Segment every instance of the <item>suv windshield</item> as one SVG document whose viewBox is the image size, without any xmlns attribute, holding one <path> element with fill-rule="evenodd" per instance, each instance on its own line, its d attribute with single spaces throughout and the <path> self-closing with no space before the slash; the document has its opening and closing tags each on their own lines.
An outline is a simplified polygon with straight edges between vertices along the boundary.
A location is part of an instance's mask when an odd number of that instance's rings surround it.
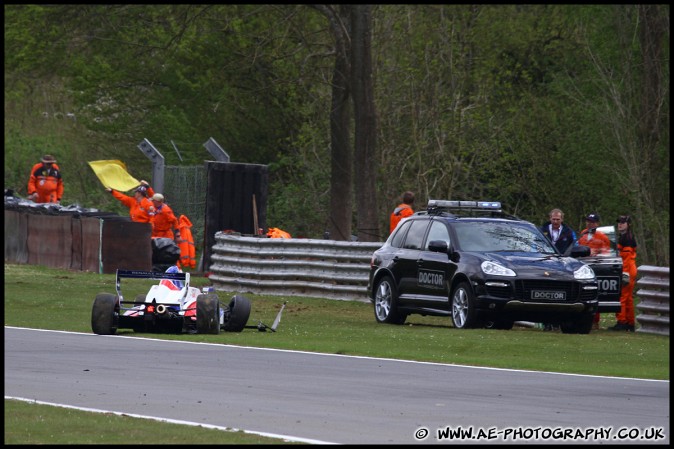
<svg viewBox="0 0 674 449">
<path fill-rule="evenodd" d="M 456 222 L 454 228 L 456 232 L 460 249 L 465 251 L 480 252 L 526 252 L 555 254 L 556 250 L 544 236 L 534 228 L 522 226 L 513 223 L 477 222 Z"/>
</svg>

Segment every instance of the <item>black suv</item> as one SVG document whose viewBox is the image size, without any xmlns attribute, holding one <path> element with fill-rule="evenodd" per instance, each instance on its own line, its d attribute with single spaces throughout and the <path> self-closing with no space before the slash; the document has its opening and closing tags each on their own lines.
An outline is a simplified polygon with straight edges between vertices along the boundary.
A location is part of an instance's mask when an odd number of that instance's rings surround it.
<svg viewBox="0 0 674 449">
<path fill-rule="evenodd" d="M 409 314 L 451 316 L 456 328 L 490 327 L 500 329 L 511 329 L 515 321 L 543 322 L 560 326 L 562 332 L 587 334 L 591 331 L 593 318 L 598 309 L 598 281 L 592 269 L 574 257 L 589 257 L 590 249 L 585 246 L 573 246 L 570 258 L 560 254 L 534 224 L 504 213 L 499 202 L 429 200 L 427 209 L 401 221 L 382 247 L 373 253 L 367 293 L 373 303 L 376 320 L 381 323 L 403 324 Z"/>
</svg>

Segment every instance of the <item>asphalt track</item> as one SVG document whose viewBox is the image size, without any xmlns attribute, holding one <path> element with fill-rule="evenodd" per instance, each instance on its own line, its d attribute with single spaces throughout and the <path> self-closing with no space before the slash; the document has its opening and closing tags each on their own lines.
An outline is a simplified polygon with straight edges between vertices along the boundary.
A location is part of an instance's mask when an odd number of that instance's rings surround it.
<svg viewBox="0 0 674 449">
<path fill-rule="evenodd" d="M 50 403 L 191 422 L 288 437 L 292 440 L 318 443 L 363 444 L 459 443 L 440 433 L 450 428 L 473 432 L 473 438 L 462 443 L 521 443 L 538 442 L 573 444 L 621 443 L 640 444 L 669 444 L 670 414 L 669 381 L 660 381 L 507 370 L 207 344 L 5 327 L 5 397 L 17 397 Z M 630 432 L 637 440 L 626 439 Z"/>
</svg>

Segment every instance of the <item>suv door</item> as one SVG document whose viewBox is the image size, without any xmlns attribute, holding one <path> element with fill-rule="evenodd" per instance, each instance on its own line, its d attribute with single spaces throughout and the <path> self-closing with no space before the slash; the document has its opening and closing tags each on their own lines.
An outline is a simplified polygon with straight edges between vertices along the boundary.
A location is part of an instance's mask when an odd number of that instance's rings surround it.
<svg viewBox="0 0 674 449">
<path fill-rule="evenodd" d="M 457 265 L 451 261 L 447 252 L 430 251 L 429 246 L 432 241 L 444 241 L 449 249 L 451 241 L 447 226 L 443 220 L 433 219 L 431 223 L 424 244 L 423 250 L 420 254 L 417 263 L 418 270 L 417 279 L 420 294 L 416 299 L 417 306 L 450 312 L 449 293 L 449 286 Z"/>
<path fill-rule="evenodd" d="M 400 249 L 396 254 L 394 263 L 396 267 L 396 274 L 399 280 L 398 286 L 399 300 L 399 304 L 402 305 L 409 303 L 414 296 L 420 293 L 420 288 L 417 281 L 418 275 L 418 270 L 417 263 L 423 248 L 424 239 L 429 222 L 428 218 L 415 220 L 408 218 L 409 223 L 409 229 L 406 234 L 405 239 Z"/>
<path fill-rule="evenodd" d="M 622 259 L 619 255 L 617 249 L 615 226 L 603 226 L 596 229 L 602 232 L 608 237 L 611 242 L 611 250 L 608 254 L 578 258 L 578 259 L 590 266 L 593 270 L 597 278 L 598 286 L 599 313 L 620 312 L 620 297 L 622 285 Z"/>
</svg>

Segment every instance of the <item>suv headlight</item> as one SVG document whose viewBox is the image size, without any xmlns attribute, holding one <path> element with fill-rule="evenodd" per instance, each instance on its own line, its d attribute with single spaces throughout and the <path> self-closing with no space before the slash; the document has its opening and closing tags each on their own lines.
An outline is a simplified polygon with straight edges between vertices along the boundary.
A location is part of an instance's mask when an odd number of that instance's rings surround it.
<svg viewBox="0 0 674 449">
<path fill-rule="evenodd" d="M 512 270 L 505 267 L 499 264 L 489 261 L 485 261 L 481 263 L 481 268 L 484 273 L 488 275 L 495 275 L 502 276 L 515 277 L 516 273 Z"/>
<path fill-rule="evenodd" d="M 577 279 L 591 279 L 595 278 L 595 274 L 593 270 L 587 265 L 584 265 L 578 269 L 574 271 L 574 278 Z"/>
</svg>

